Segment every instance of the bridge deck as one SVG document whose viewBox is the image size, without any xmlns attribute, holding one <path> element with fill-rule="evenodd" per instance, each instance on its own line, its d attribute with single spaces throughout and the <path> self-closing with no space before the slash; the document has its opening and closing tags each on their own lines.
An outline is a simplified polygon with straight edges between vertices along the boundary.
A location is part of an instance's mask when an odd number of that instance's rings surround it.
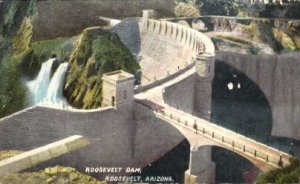
<svg viewBox="0 0 300 184">
<path fill-rule="evenodd" d="M 191 144 L 198 144 L 199 140 L 204 137 L 214 142 L 214 144 L 218 145 L 235 152 L 259 163 L 268 166 L 269 169 L 280 168 L 280 165 L 285 166 L 289 165 L 289 160 L 291 157 L 289 154 L 285 153 L 254 140 L 220 126 L 219 126 L 208 121 L 197 117 L 172 107 L 171 107 L 164 103 L 163 96 L 163 92 L 165 88 L 178 82 L 190 76 L 195 73 L 195 68 L 192 68 L 174 79 L 154 88 L 152 88 L 142 93 L 136 94 L 134 98 L 139 99 L 136 103 L 141 103 L 141 100 L 147 100 L 148 104 L 150 103 L 149 109 L 153 110 L 157 117 L 162 119 L 176 127 L 178 130 L 178 126 L 190 131 L 184 131 L 184 135 L 187 137 Z M 158 110 L 151 107 L 160 107 Z M 192 134 L 196 134 L 199 136 L 192 136 Z M 197 133 L 195 130 L 195 125 L 197 128 Z"/>
</svg>

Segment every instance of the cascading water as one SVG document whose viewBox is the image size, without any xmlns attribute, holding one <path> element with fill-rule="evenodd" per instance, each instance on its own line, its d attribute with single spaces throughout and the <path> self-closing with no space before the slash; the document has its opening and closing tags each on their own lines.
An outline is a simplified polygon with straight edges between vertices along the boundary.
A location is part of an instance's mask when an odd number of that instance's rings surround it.
<svg viewBox="0 0 300 184">
<path fill-rule="evenodd" d="M 51 58 L 42 64 L 41 69 L 37 77 L 34 81 L 29 82 L 28 85 L 32 94 L 33 98 L 32 102 L 33 104 L 37 104 L 43 101 L 46 96 L 47 92 L 50 82 L 51 71 L 53 63 L 55 60 L 55 58 Z"/>
<path fill-rule="evenodd" d="M 43 63 L 40 71 L 36 79 L 32 81 L 27 82 L 27 86 L 29 87 L 31 94 L 32 101 L 32 105 L 34 105 L 38 104 L 43 106 L 47 106 L 51 107 L 60 108 L 70 107 L 63 96 L 63 84 L 68 65 L 68 63 L 61 63 L 51 79 L 51 72 L 53 63 L 56 59 L 57 58 L 52 58 Z"/>
<path fill-rule="evenodd" d="M 63 85 L 65 77 L 66 72 L 68 67 L 68 63 L 62 63 L 58 68 L 54 74 L 54 75 L 51 80 L 47 92 L 46 96 L 43 103 L 44 104 L 48 106 L 48 105 L 56 107 L 64 108 L 68 105 L 64 97 L 63 96 Z"/>
</svg>

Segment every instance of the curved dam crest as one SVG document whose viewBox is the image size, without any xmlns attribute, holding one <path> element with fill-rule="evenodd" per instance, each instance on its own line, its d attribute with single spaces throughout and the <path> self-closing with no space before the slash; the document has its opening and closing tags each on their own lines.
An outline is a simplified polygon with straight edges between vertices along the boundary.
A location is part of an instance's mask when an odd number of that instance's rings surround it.
<svg viewBox="0 0 300 184">
<path fill-rule="evenodd" d="M 125 94 L 134 94 L 130 86 L 121 85 L 120 90 L 116 88 L 117 102 L 114 106 L 89 111 L 73 110 L 60 110 L 37 106 L 25 110 L 0 120 L 0 139 L 5 141 L 0 141 L 0 149 L 28 150 L 65 137 L 69 135 L 80 134 L 87 138 L 92 144 L 84 149 L 75 151 L 51 161 L 40 164 L 35 169 L 50 165 L 60 164 L 77 168 L 81 171 L 85 171 L 85 167 L 108 166 L 125 167 L 129 165 L 135 167 L 144 167 L 157 160 L 168 152 L 185 139 L 182 133 L 172 125 L 157 117 L 157 113 L 136 101 L 133 95 L 122 104 L 118 104 L 118 100 Z M 210 120 L 211 116 L 212 81 L 215 73 L 214 62 L 214 48 L 212 42 L 204 35 L 188 28 L 164 21 L 149 20 L 143 23 L 141 29 L 141 41 L 142 67 L 146 79 L 145 86 L 140 86 L 141 91 L 149 91 L 146 93 L 140 93 L 135 95 L 148 95 L 151 89 L 164 87 L 163 93 L 150 98 L 156 103 L 161 100 L 176 112 L 180 108 L 184 113 L 188 112 L 198 117 Z M 211 147 L 191 151 L 191 160 L 200 161 L 211 156 Z M 213 179 L 214 165 L 209 159 L 205 164 L 210 169 L 205 175 L 210 181 Z M 245 64 L 241 71 L 252 77 L 247 71 L 258 70 L 260 66 L 257 61 L 255 67 Z M 159 67 L 158 63 L 167 62 L 171 71 L 160 70 L 150 71 Z M 190 175 L 196 174 L 194 170 L 208 169 L 198 167 L 190 164 Z M 282 135 L 299 139 L 291 132 L 284 131 Z M 208 61 L 200 57 L 203 52 L 209 52 Z M 170 55 L 174 52 L 182 53 L 176 60 Z M 161 55 L 155 54 L 153 50 L 158 44 L 159 50 Z M 259 84 L 261 78 L 257 77 L 252 80 Z M 168 80 L 160 83 L 166 76 L 170 76 Z M 107 98 L 106 100 L 115 102 L 115 98 Z M 123 89 L 132 91 L 124 93 Z M 168 81 L 172 85 L 164 85 Z M 196 67 L 188 68 L 189 64 Z M 163 43 L 164 38 L 169 42 Z M 169 55 L 167 60 L 163 57 Z M 227 62 L 232 62 L 231 57 Z M 155 41 L 149 41 L 151 37 Z M 167 50 L 169 43 L 171 48 Z M 177 82 L 175 78 L 181 78 Z M 148 85 L 152 87 L 143 88 Z M 103 176 L 98 174 L 97 178 Z M 185 93 L 188 88 L 189 92 Z"/>
</svg>

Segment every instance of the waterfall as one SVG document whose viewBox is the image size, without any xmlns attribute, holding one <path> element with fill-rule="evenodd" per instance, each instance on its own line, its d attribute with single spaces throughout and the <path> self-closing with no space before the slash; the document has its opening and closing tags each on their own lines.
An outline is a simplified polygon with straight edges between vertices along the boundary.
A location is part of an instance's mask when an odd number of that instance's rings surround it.
<svg viewBox="0 0 300 184">
<path fill-rule="evenodd" d="M 52 58 L 43 63 L 41 67 L 40 71 L 36 79 L 32 81 L 27 81 L 27 85 L 31 93 L 32 99 L 32 105 L 34 105 L 38 104 L 44 106 L 59 108 L 64 108 L 66 107 L 71 108 L 68 104 L 66 100 L 63 96 L 63 86 L 66 72 L 68 67 L 68 63 L 64 63 L 60 64 L 56 71 L 51 80 L 51 71 L 53 63 L 56 59 Z"/>
<path fill-rule="evenodd" d="M 53 58 L 48 60 L 42 64 L 41 69 L 36 79 L 33 81 L 29 83 L 33 97 L 33 103 L 36 104 L 37 104 L 43 101 L 43 100 L 46 96 L 46 95 L 50 81 L 50 80 L 52 65 L 55 60 L 55 58 Z"/>
<path fill-rule="evenodd" d="M 61 63 L 58 68 L 54 74 L 50 82 L 50 84 L 48 88 L 46 96 L 44 100 L 43 104 L 48 106 L 49 105 L 51 106 L 63 108 L 67 106 L 67 103 L 64 97 L 63 96 L 63 86 L 66 72 L 68 67 L 68 63 Z"/>
</svg>

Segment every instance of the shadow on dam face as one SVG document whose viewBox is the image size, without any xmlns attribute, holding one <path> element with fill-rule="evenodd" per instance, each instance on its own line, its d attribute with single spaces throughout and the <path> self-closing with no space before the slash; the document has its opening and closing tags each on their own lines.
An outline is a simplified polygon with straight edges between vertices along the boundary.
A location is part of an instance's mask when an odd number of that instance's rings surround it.
<svg viewBox="0 0 300 184">
<path fill-rule="evenodd" d="M 246 136 L 260 141 L 265 142 L 270 138 L 272 127 L 272 111 L 267 99 L 261 89 L 251 80 L 244 74 L 233 67 L 229 65 L 217 60 L 215 64 L 215 77 L 212 84 L 212 118 L 213 122 Z"/>
<path fill-rule="evenodd" d="M 144 178 L 147 176 L 171 176 L 175 183 L 184 183 L 184 174 L 186 170 L 188 170 L 189 165 L 190 149 L 190 145 L 187 139 L 183 141 L 170 151 L 156 161 L 150 164 L 142 170 L 142 178 Z"/>
<path fill-rule="evenodd" d="M 255 166 L 248 160 L 239 155 L 238 154 L 220 147 L 214 146 L 212 148 L 212 161 L 214 161 L 216 165 L 215 180 L 216 183 L 244 183 L 246 182 L 244 174 L 245 174 L 250 171 L 254 170 L 255 171 L 259 171 L 259 169 Z M 253 175 L 253 180 L 255 180 L 257 175 Z"/>
<path fill-rule="evenodd" d="M 271 138 L 272 122 L 272 110 L 264 94 L 260 88 L 242 72 L 227 64 L 220 61 L 216 60 L 215 65 L 215 77 L 212 84 L 212 121 L 217 124 L 256 140 L 263 142 L 267 142 Z M 216 164 L 216 182 L 245 182 L 243 175 L 244 172 L 253 168 L 253 164 L 235 153 L 218 147 L 212 147 L 212 159 Z"/>
</svg>

